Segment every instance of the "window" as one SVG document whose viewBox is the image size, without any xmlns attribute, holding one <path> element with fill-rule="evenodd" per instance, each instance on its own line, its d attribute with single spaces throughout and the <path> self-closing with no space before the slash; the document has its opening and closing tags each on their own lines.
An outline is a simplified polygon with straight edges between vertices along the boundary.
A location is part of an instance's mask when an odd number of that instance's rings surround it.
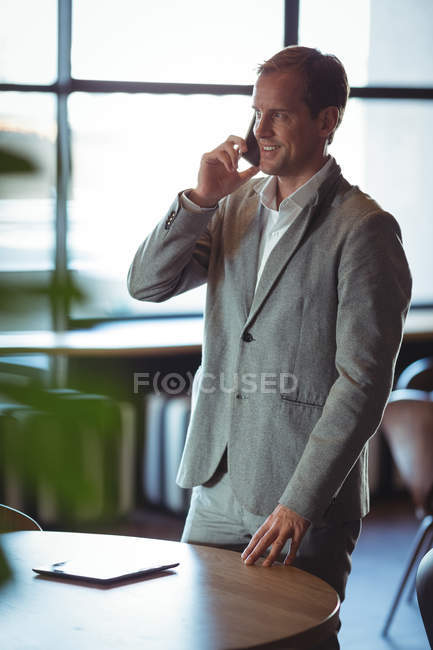
<svg viewBox="0 0 433 650">
<path fill-rule="evenodd" d="M 28 0 L 2 0 L 0 10 L 0 81 L 18 84 L 50 84 L 56 81 L 57 70 L 57 0 L 39 0 L 35 2 Z"/>
<path fill-rule="evenodd" d="M 213 2 L 198 0 L 160 0 L 156 2 L 105 0 L 73 0 L 72 57 L 72 76 L 76 78 L 125 81 L 224 84 L 251 84 L 254 78 L 255 64 L 272 55 L 275 49 L 283 46 L 283 2 L 276 0 L 265 2 L 261 0 L 220 0 Z"/>
<path fill-rule="evenodd" d="M 250 118 L 251 102 L 247 95 L 167 94 L 106 94 L 74 93 L 69 100 L 69 114 L 72 136 L 72 158 L 74 162 L 71 199 L 69 206 L 69 264 L 91 301 L 74 307 L 73 315 L 77 318 L 96 318 L 102 315 L 121 318 L 128 315 L 201 312 L 204 303 L 205 287 L 201 287 L 163 303 L 142 303 L 130 297 L 126 289 L 126 275 L 133 256 L 140 242 L 164 215 L 170 203 L 181 189 L 191 187 L 195 180 L 196 169 L 202 153 L 226 138 L 230 131 L 243 132 Z"/>
<path fill-rule="evenodd" d="M 433 4 L 428 0 L 419 0 L 415 3 L 409 3 L 404 0 L 359 1 L 353 0 L 331 0 L 326 3 L 318 3 L 313 0 L 300 0 L 299 42 L 304 45 L 315 45 L 325 52 L 329 51 L 339 56 L 345 65 L 352 90 L 346 113 L 331 150 L 341 164 L 343 171 L 350 181 L 357 184 L 397 218 L 402 230 L 404 244 L 414 279 L 412 306 L 432 305 L 433 301 L 433 257 L 430 252 L 433 239 L 433 217 L 429 192 L 429 180 L 433 173 L 433 138 L 431 126 L 433 117 L 433 44 L 431 36 L 433 25 Z"/>
<path fill-rule="evenodd" d="M 39 93 L 27 93 L 25 103 L 20 93 L 6 92 L 1 95 L 0 122 L 4 130 L 2 136 L 2 144 L 9 151 L 29 158 L 36 167 L 34 173 L 22 175 L 9 174 L 2 179 L 0 220 L 2 225 L 2 236 L 0 246 L 0 260 L 1 270 L 13 271 L 51 269 L 54 261 L 54 245 L 55 183 L 55 145 L 56 131 L 54 98 L 50 95 Z"/>
<path fill-rule="evenodd" d="M 297 42 L 337 54 L 345 64 L 352 90 L 345 117 L 330 150 L 342 167 L 345 176 L 366 191 L 399 219 L 414 278 L 414 306 L 433 305 L 433 258 L 430 254 L 433 224 L 427 190 L 433 166 L 430 126 L 433 108 L 433 6 L 429 0 L 408 3 L 404 0 L 328 0 L 327 4 L 311 0 L 221 0 L 217 2 L 162 0 L 155 2 L 104 0 L 4 0 L 0 6 L 0 147 L 30 157 L 37 169 L 33 174 L 0 176 L 0 275 L 53 274 L 62 278 L 68 270 L 87 296 L 87 301 L 57 306 L 57 324 L 74 321 L 202 312 L 205 291 L 203 287 L 158 305 L 134 301 L 126 290 L 126 275 L 134 250 L 165 213 L 177 192 L 194 183 L 201 154 L 232 133 L 244 134 L 250 118 L 250 95 L 257 65 L 286 44 Z"/>
</svg>

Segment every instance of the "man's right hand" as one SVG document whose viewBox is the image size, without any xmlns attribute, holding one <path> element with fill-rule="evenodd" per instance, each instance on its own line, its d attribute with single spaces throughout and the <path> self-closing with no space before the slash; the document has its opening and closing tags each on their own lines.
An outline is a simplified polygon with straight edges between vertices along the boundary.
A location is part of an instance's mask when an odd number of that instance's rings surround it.
<svg viewBox="0 0 433 650">
<path fill-rule="evenodd" d="M 259 167 L 253 166 L 242 172 L 238 172 L 238 161 L 241 153 L 248 151 L 245 140 L 232 134 L 226 141 L 210 152 L 203 154 L 198 175 L 197 187 L 188 193 L 188 198 L 201 207 L 210 207 L 216 205 L 220 199 L 236 190 L 259 171 Z"/>
</svg>

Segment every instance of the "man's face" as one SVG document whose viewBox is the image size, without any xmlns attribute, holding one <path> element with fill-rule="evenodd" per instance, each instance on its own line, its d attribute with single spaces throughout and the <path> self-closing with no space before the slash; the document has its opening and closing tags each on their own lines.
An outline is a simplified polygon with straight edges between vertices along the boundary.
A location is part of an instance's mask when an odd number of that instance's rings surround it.
<svg viewBox="0 0 433 650">
<path fill-rule="evenodd" d="M 260 168 L 264 173 L 281 177 L 295 177 L 309 172 L 323 156 L 325 140 L 319 126 L 319 118 L 313 119 L 309 109 L 303 98 L 304 94 L 302 78 L 298 70 L 289 70 L 282 72 L 276 71 L 260 75 L 255 85 L 253 95 L 253 106 L 256 112 L 255 135 L 260 147 Z"/>
</svg>

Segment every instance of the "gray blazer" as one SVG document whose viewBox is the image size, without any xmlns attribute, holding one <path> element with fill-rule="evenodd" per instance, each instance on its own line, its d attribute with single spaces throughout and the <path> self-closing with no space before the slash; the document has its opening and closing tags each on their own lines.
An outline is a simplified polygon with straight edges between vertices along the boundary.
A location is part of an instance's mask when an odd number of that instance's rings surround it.
<svg viewBox="0 0 433 650">
<path fill-rule="evenodd" d="M 237 498 L 251 513 L 266 516 L 281 502 L 316 524 L 349 520 L 365 516 L 369 507 L 366 443 L 378 427 L 392 385 L 395 361 L 401 343 L 403 326 L 410 299 L 411 279 L 396 220 L 367 195 L 344 179 L 336 163 L 313 201 L 308 205 L 272 250 L 255 293 L 259 239 L 258 194 L 266 179 L 253 179 L 221 201 L 218 209 L 203 216 L 184 209 L 178 196 L 164 218 L 138 249 L 128 275 L 129 292 L 138 299 L 158 302 L 207 282 L 202 363 L 202 386 L 193 411 L 177 480 L 183 488 L 203 484 L 212 476 L 227 446 L 230 481 Z"/>
</svg>

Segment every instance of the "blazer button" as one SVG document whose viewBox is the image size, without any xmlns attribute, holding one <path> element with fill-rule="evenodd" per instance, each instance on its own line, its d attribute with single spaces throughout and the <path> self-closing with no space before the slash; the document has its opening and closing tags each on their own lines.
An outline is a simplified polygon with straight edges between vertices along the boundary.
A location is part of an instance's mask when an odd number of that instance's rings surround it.
<svg viewBox="0 0 433 650">
<path fill-rule="evenodd" d="M 249 332 L 244 332 L 242 339 L 246 342 L 250 342 L 254 340 L 254 339 L 251 333 Z"/>
<path fill-rule="evenodd" d="M 165 228 L 165 229 L 169 229 L 169 228 L 173 222 L 176 216 L 176 212 L 174 211 L 172 211 L 166 221 Z"/>
</svg>

